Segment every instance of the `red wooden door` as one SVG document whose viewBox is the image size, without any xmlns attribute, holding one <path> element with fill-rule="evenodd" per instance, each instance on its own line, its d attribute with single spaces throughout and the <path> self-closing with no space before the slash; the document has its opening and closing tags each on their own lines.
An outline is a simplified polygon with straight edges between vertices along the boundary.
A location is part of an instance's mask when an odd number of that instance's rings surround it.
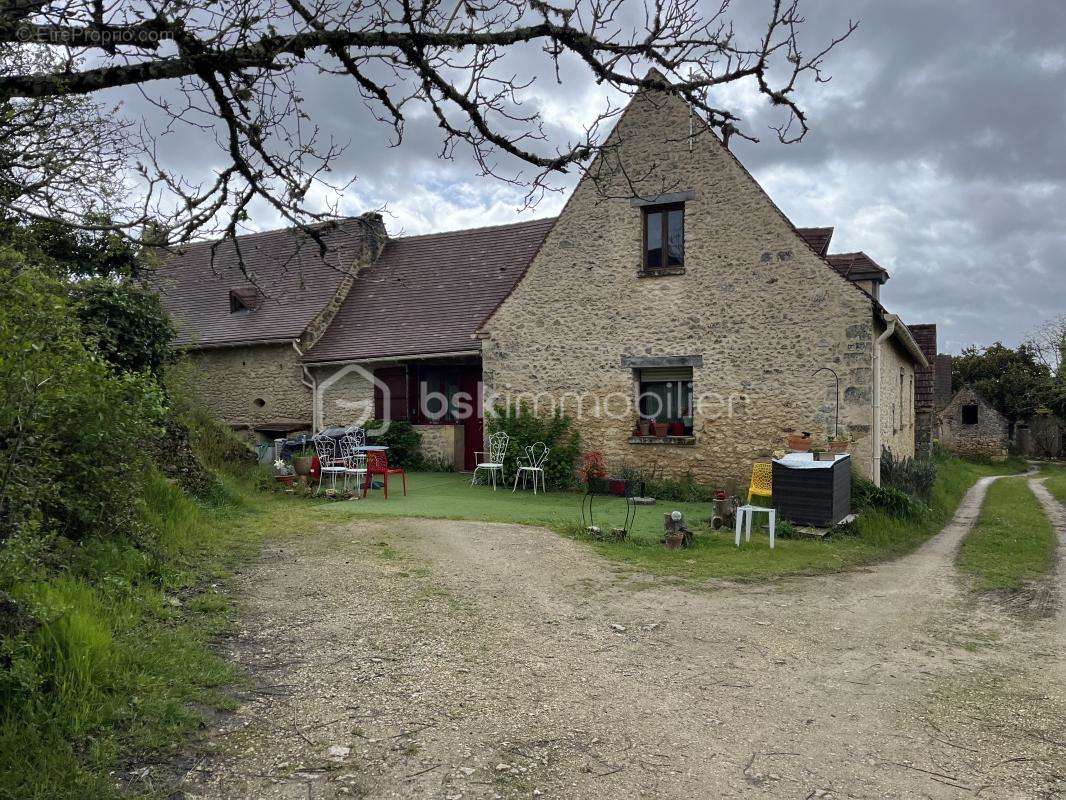
<svg viewBox="0 0 1066 800">
<path fill-rule="evenodd" d="M 461 391 L 468 396 L 473 407 L 473 411 L 462 423 L 464 430 L 464 470 L 471 471 L 475 468 L 477 461 L 475 453 L 483 449 L 483 419 L 481 373 L 480 366 L 464 369 L 461 381 Z"/>
</svg>

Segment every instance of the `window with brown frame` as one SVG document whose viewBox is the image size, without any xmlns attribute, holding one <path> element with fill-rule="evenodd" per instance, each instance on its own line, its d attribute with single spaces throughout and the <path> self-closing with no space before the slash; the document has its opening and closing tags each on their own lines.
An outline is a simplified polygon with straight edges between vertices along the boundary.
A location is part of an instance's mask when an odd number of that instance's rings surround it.
<svg viewBox="0 0 1066 800">
<path fill-rule="evenodd" d="M 644 247 L 643 272 L 650 273 L 676 271 L 684 269 L 684 203 L 645 207 L 643 211 L 643 241 Z"/>
</svg>

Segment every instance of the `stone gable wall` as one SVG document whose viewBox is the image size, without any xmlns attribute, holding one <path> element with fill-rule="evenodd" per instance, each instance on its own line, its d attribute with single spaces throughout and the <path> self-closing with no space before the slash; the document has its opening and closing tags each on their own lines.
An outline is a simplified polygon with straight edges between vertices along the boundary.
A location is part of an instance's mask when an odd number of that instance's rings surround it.
<svg viewBox="0 0 1066 800">
<path fill-rule="evenodd" d="M 1009 423 L 988 401 L 970 387 L 965 386 L 958 391 L 947 406 L 939 415 L 939 435 L 941 446 L 959 455 L 982 458 L 1002 459 L 1007 457 L 1009 446 Z M 974 425 L 962 424 L 962 408 L 966 405 L 978 405 L 978 422 Z"/>
<path fill-rule="evenodd" d="M 869 475 L 873 316 L 872 301 L 812 252 L 749 175 L 717 141 L 704 136 L 688 139 L 690 116 L 683 102 L 653 94 L 637 96 L 611 136 L 618 141 L 629 178 L 647 175 L 637 186 L 643 196 L 675 191 L 693 193 L 685 206 L 685 274 L 641 278 L 642 210 L 630 204 L 628 180 L 604 167 L 603 194 L 587 178 L 580 183 L 524 278 L 484 328 L 483 358 L 486 392 L 497 396 L 540 395 L 542 410 L 549 397 L 571 396 L 607 398 L 616 411 L 634 396 L 633 371 L 621 365 L 623 356 L 702 356 L 702 366 L 693 368 L 695 396 L 721 396 L 721 402 L 696 416 L 694 445 L 629 444 L 636 413 L 617 419 L 583 413 L 579 425 L 585 450 L 602 450 L 611 464 L 661 465 L 667 474 L 691 473 L 701 481 L 747 483 L 753 460 L 785 445 L 785 429 L 809 430 L 823 436 L 832 429 L 834 389 L 830 375 L 811 375 L 820 366 L 834 367 L 841 377 L 841 421 L 858 441 L 852 451 L 859 470 Z"/>
</svg>

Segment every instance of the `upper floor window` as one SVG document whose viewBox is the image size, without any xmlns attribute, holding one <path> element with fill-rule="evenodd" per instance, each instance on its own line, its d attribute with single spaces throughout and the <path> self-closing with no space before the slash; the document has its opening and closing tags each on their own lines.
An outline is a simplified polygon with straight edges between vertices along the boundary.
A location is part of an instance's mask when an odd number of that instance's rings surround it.
<svg viewBox="0 0 1066 800">
<path fill-rule="evenodd" d="M 644 249 L 643 270 L 650 273 L 684 269 L 684 203 L 667 205 L 648 206 L 643 209 L 644 223 Z"/>
</svg>

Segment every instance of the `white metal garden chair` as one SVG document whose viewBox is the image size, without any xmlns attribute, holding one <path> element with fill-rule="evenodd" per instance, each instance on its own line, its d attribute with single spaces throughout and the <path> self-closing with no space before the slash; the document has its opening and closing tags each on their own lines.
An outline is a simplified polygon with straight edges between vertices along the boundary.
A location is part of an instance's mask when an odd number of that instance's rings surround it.
<svg viewBox="0 0 1066 800">
<path fill-rule="evenodd" d="M 341 458 L 346 469 L 345 474 L 344 487 L 347 491 L 349 477 L 354 477 L 357 489 L 361 489 L 367 477 L 367 454 L 359 448 L 364 447 L 358 436 L 350 434 L 341 438 L 340 443 Z M 357 433 L 362 433 L 362 429 L 357 429 Z"/>
<path fill-rule="evenodd" d="M 319 459 L 319 481 L 318 492 L 321 492 L 323 479 L 328 474 L 331 478 L 331 487 L 335 492 L 338 475 L 346 478 L 347 469 L 337 451 L 336 442 L 330 437 L 322 435 L 316 435 L 312 440 Z"/>
<path fill-rule="evenodd" d="M 509 435 L 503 431 L 499 431 L 487 437 L 488 450 L 475 452 L 476 465 L 470 485 L 476 485 L 479 469 L 488 471 L 494 492 L 497 485 L 497 474 L 502 481 L 505 458 L 509 444 Z"/>
<path fill-rule="evenodd" d="M 515 482 L 512 492 L 516 491 L 520 478 L 525 489 L 527 476 L 532 476 L 533 482 L 533 493 L 537 494 L 537 483 L 539 478 L 542 490 L 546 493 L 546 483 L 544 465 L 550 450 L 543 442 L 537 442 L 526 447 L 526 456 L 518 458 L 518 465 Z"/>
<path fill-rule="evenodd" d="M 344 437 L 352 440 L 353 443 L 356 448 L 362 448 L 366 446 L 366 435 L 364 429 L 356 425 L 352 425 L 344 430 Z"/>
</svg>

